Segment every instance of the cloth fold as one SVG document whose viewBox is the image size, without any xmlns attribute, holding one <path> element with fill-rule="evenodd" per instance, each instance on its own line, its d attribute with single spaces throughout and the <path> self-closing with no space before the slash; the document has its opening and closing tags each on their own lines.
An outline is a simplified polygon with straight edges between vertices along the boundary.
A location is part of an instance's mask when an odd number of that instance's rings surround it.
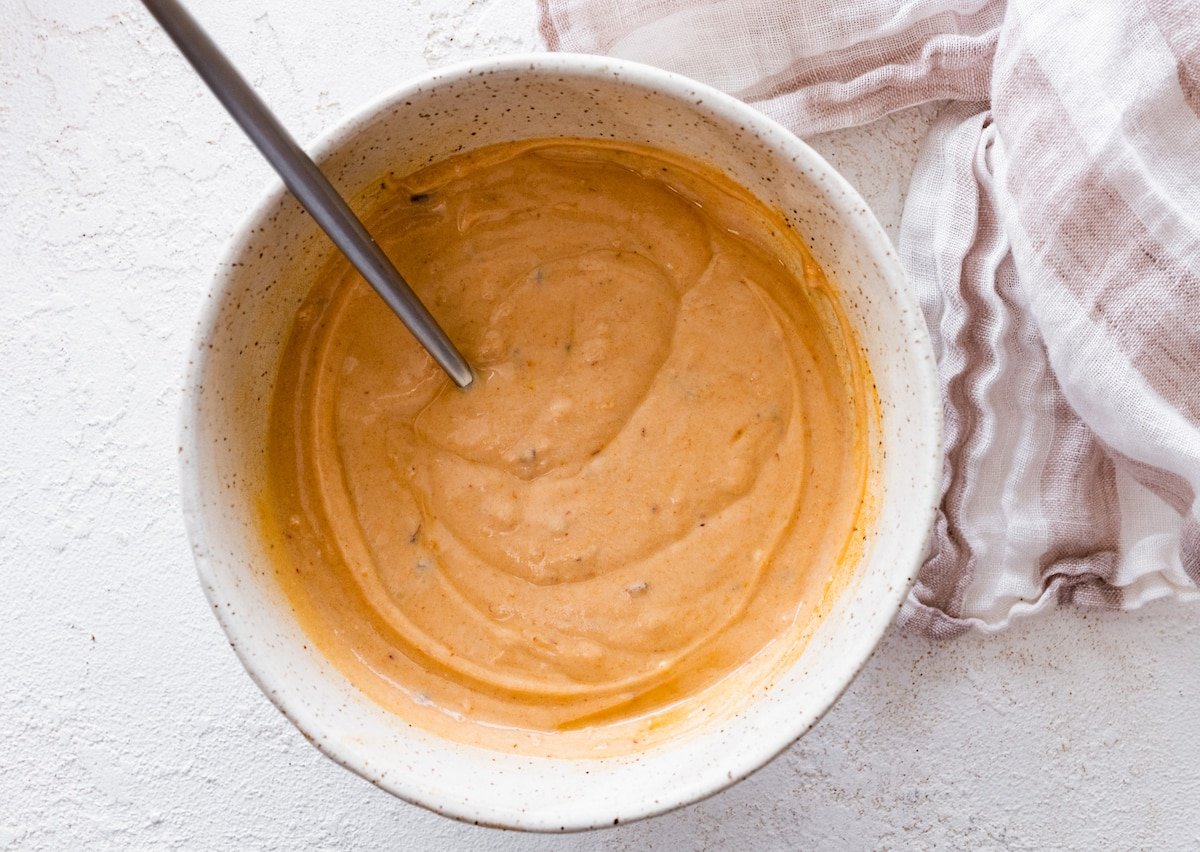
<svg viewBox="0 0 1200 852">
<path fill-rule="evenodd" d="M 1056 602 L 1107 608 L 1134 608 L 1159 597 L 1200 598 L 1200 155 L 1200 3 L 1183 0 L 1137 0 L 1114 5 L 1077 0 L 849 0 L 845 3 L 767 0 L 541 0 L 541 31 L 550 49 L 602 53 L 654 64 L 712 84 L 755 105 L 802 136 L 870 121 L 893 111 L 931 101 L 948 101 L 928 133 L 909 191 L 899 238 L 899 253 L 922 304 L 937 352 L 946 420 L 946 464 L 934 552 L 922 569 L 902 617 L 908 626 L 945 638 L 973 628 L 993 631 Z"/>
</svg>

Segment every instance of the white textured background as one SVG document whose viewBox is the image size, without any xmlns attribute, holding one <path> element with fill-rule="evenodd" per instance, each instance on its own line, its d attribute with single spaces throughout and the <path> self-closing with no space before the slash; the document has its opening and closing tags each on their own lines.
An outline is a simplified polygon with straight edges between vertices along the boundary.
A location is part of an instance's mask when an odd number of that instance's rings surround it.
<svg viewBox="0 0 1200 852">
<path fill-rule="evenodd" d="M 1056 613 L 1002 635 L 937 644 L 892 633 L 850 692 L 806 739 L 752 779 L 699 805 L 647 822 L 584 836 L 532 837 L 461 826 L 395 800 L 321 757 L 258 693 L 223 640 L 194 579 L 177 500 L 174 433 L 184 355 L 211 270 L 238 221 L 271 175 L 140 8 L 117 0 L 0 0 L 0 720 L 0 849 L 268 849 L 328 847 L 492 850 L 894 848 L 1200 848 L 1200 610 L 1162 603 L 1132 616 Z M 194 0 L 191 5 L 302 140 L 311 138 L 353 107 L 410 74 L 461 57 L 534 48 L 532 0 L 241 0 Z M 893 233 L 926 112 L 912 112 L 814 142 L 866 195 Z"/>
</svg>

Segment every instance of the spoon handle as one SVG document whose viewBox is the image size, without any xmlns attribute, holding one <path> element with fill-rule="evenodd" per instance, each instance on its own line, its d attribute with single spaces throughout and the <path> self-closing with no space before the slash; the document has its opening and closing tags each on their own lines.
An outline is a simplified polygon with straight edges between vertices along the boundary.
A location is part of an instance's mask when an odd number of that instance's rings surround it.
<svg viewBox="0 0 1200 852">
<path fill-rule="evenodd" d="M 142 0 L 144 6 L 163 28 L 202 79 L 283 180 L 289 190 L 402 321 L 458 387 L 468 387 L 473 379 L 472 369 L 334 187 L 332 185 L 178 0 Z"/>
</svg>

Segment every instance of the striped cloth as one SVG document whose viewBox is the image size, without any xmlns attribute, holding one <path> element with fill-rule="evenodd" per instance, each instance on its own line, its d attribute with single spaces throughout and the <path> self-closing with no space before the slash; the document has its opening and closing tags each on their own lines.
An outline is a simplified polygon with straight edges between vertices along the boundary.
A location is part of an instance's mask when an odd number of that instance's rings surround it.
<svg viewBox="0 0 1200 852">
<path fill-rule="evenodd" d="M 924 566 L 903 615 L 908 625 L 936 637 L 1003 628 L 1014 618 L 1059 602 L 1114 609 L 1133 608 L 1160 597 L 1200 598 L 1200 125 L 1200 3 L 1183 0 L 1011 0 L 825 0 L 541 0 L 541 32 L 550 49 L 602 53 L 655 64 L 706 81 L 753 104 L 802 135 L 867 122 L 889 112 L 929 101 L 948 101 L 929 133 L 908 192 L 899 251 L 923 305 L 938 355 L 946 418 L 946 466 L 934 553 Z"/>
</svg>

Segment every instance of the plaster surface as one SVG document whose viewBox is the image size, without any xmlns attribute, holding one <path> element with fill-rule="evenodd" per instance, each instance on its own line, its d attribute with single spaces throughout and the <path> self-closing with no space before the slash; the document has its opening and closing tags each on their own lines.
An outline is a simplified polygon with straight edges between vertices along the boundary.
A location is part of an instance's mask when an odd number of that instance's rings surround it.
<svg viewBox="0 0 1200 852">
<path fill-rule="evenodd" d="M 228 647 L 198 590 L 177 501 L 175 430 L 185 352 L 216 261 L 241 217 L 270 180 L 270 172 L 138 6 L 123 0 L 0 0 L 0 317 L 0 548 L 5 578 L 0 638 L 0 849 L 301 849 L 543 850 L 646 849 L 1200 848 L 1200 610 L 1163 602 L 1133 614 L 1053 613 L 1000 634 L 936 643 L 892 631 L 855 685 L 811 734 L 751 779 L 707 801 L 654 820 L 585 835 L 534 837 L 459 825 L 393 799 L 319 755 L 257 691 Z M 535 48 L 533 0 L 415 0 L 407 3 L 192 0 L 190 5 L 301 140 L 312 138 L 351 108 L 412 73 L 460 58 Z M 812 141 L 866 196 L 894 236 L 918 141 L 932 111 L 925 108 Z"/>
</svg>

